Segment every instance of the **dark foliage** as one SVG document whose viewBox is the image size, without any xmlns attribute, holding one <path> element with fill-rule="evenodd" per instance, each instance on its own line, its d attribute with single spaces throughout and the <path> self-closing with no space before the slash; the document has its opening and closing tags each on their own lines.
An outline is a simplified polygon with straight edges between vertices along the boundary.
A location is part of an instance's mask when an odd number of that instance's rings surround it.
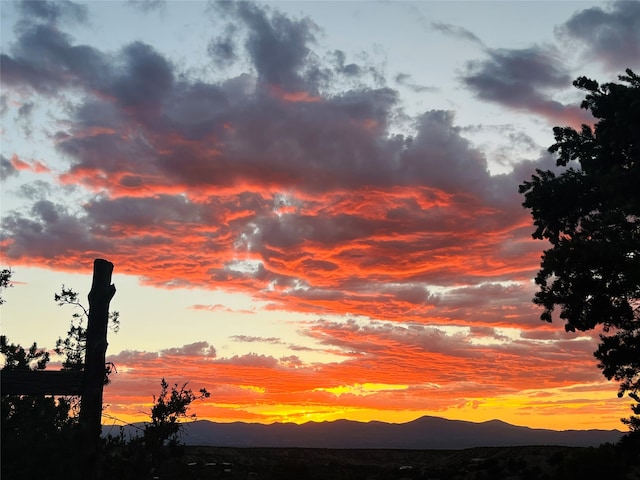
<svg viewBox="0 0 640 480">
<path fill-rule="evenodd" d="M 1 474 L 2 478 L 31 478 L 46 471 L 69 470 L 72 466 L 73 451 L 68 447 L 73 444 L 75 419 L 70 416 L 72 403 L 71 399 L 62 397 L 21 395 L 1 395 L 1 443 L 2 451 Z M 9 342 L 4 334 L 0 339 L 0 352 L 4 357 L 3 371 L 30 370 L 44 370 L 49 360 L 49 353 L 37 347 L 35 341 L 29 349 Z"/>
<path fill-rule="evenodd" d="M 194 478 L 186 474 L 188 470 L 182 459 L 185 450 L 179 441 L 182 426 L 181 421 L 195 418 L 195 414 L 187 414 L 192 401 L 207 398 L 211 395 L 203 388 L 196 394 L 184 384 L 180 386 L 176 383 L 169 390 L 169 384 L 162 378 L 160 395 L 155 398 L 150 414 L 151 421 L 140 428 L 140 435 L 127 439 L 121 429 L 119 436 L 108 436 L 104 441 L 102 469 L 104 478 L 121 480 L 143 478 L 154 472 L 163 471 L 165 477 L 170 470 L 180 472 L 176 478 Z"/>
<path fill-rule="evenodd" d="M 0 292 L 7 288 L 11 287 L 11 281 L 12 271 L 7 268 L 0 270 Z M 5 302 L 4 298 L 0 295 L 0 305 L 4 304 Z"/>
<path fill-rule="evenodd" d="M 70 305 L 79 310 L 73 313 L 66 339 L 59 338 L 56 342 L 55 352 L 60 355 L 64 355 L 64 359 L 62 365 L 62 370 L 69 371 L 82 371 L 84 368 L 84 357 L 86 349 L 88 311 L 78 300 L 78 293 L 71 289 L 67 288 L 63 285 L 60 292 L 54 295 L 54 300 L 59 306 Z M 119 312 L 115 311 L 109 313 L 109 324 L 113 331 L 117 333 L 120 323 Z M 105 367 L 104 385 L 109 384 L 109 376 L 113 370 L 113 365 L 107 364 Z"/>
<path fill-rule="evenodd" d="M 544 251 L 540 270 L 535 279 L 539 289 L 533 301 L 544 308 L 541 318 L 551 322 L 554 310 L 558 306 L 567 331 L 602 328 L 601 342 L 595 354 L 604 375 L 619 382 L 619 396 L 627 394 L 637 403 L 632 406 L 634 415 L 640 414 L 640 270 L 640 77 L 628 69 L 618 83 L 600 84 L 585 77 L 578 78 L 573 85 L 587 92 L 581 107 L 590 110 L 595 120 L 595 126 L 583 125 L 579 132 L 568 126 L 553 128 L 555 142 L 548 151 L 558 154 L 557 166 L 564 169 L 561 173 L 539 170 L 519 187 L 525 198 L 524 207 L 531 210 L 535 227 L 533 238 L 548 240 L 553 247 Z M 633 432 L 640 432 L 640 418 L 634 416 L 623 420 Z"/>
<path fill-rule="evenodd" d="M 9 479 L 18 478 L 65 478 L 69 480 L 80 478 L 78 453 L 81 449 L 77 415 L 78 397 L 67 397 L 20 395 L 2 395 L 1 440 L 1 477 Z M 152 472 L 161 468 L 184 473 L 183 465 L 179 460 L 183 451 L 179 441 L 183 420 L 195 418 L 187 412 L 193 401 L 209 397 L 209 393 L 203 388 L 196 394 L 184 384 L 171 386 L 162 378 L 160 395 L 155 398 L 150 414 L 151 421 L 141 430 L 142 434 L 137 438 L 107 437 L 102 442 L 99 469 L 101 479 L 128 479 L 149 478 Z M 84 367 L 88 311 L 79 301 L 77 292 L 63 286 L 60 293 L 54 295 L 54 300 L 60 305 L 71 305 L 80 310 L 73 314 L 67 338 L 57 340 L 55 352 L 64 356 L 62 371 L 82 371 Z M 45 370 L 50 358 L 49 352 L 39 348 L 35 342 L 28 349 L 10 342 L 3 334 L 0 338 L 0 353 L 4 358 L 3 371 L 28 370 Z M 11 271 L 4 269 L 0 278 L 0 291 L 10 285 Z M 111 328 L 117 331 L 119 324 L 119 312 L 111 312 L 108 317 Z M 113 366 L 106 365 L 105 370 L 105 385 Z M 179 475 L 175 478 L 187 478 Z"/>
</svg>

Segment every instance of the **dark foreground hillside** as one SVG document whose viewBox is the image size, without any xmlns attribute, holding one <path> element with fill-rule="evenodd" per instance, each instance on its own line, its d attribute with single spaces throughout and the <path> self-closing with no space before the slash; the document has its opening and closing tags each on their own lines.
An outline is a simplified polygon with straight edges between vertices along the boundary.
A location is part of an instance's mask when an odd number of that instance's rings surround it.
<svg viewBox="0 0 640 480">
<path fill-rule="evenodd" d="M 400 450 L 344 449 L 267 448 L 186 447 L 184 457 L 178 462 L 165 464 L 156 474 L 157 479 L 198 479 L 325 480 L 447 479 L 454 480 L 507 479 L 512 480 L 559 479 L 563 480 L 640 479 L 639 470 L 625 467 L 617 460 L 612 446 L 605 445 L 597 448 L 546 446 L 516 447 L 487 447 L 458 450 Z"/>
</svg>

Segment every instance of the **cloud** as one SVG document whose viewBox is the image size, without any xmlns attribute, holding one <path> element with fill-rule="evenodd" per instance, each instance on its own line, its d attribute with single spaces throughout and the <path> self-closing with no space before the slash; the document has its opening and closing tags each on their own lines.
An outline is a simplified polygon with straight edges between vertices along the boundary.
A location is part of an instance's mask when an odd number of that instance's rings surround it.
<svg viewBox="0 0 640 480">
<path fill-rule="evenodd" d="M 515 110 L 534 113 L 547 119 L 551 122 L 576 126 L 588 122 L 587 114 L 576 106 L 567 106 L 553 99 L 547 91 L 563 89 L 571 85 L 572 77 L 560 58 L 558 53 L 549 48 L 536 46 L 523 49 L 486 49 L 489 59 L 467 62 L 465 73 L 461 77 L 462 82 L 480 99 L 496 103 Z"/>
<path fill-rule="evenodd" d="M 35 173 L 49 173 L 50 169 L 42 162 L 37 160 L 26 161 L 18 157 L 18 155 L 14 154 L 11 159 L 10 162 L 16 171 L 31 171 Z"/>
<path fill-rule="evenodd" d="M 474 43 L 484 46 L 484 45 L 480 38 L 470 31 L 462 27 L 450 24 L 439 22 L 431 22 L 431 28 L 444 34 L 447 35 Z"/>
<path fill-rule="evenodd" d="M 0 64 L 3 74 L 3 81 L 6 86 L 22 90 L 29 87 L 42 94 L 53 95 L 62 89 L 82 87 L 100 89 L 109 69 L 107 56 L 88 46 L 73 46 L 70 37 L 52 24 L 31 23 L 26 25 L 19 35 L 16 43 L 10 47 L 12 55 L 0 54 Z M 40 2 L 23 2 L 23 4 L 35 4 Z"/>
<path fill-rule="evenodd" d="M 19 3 L 19 8 L 23 16 L 31 21 L 36 19 L 50 24 L 54 24 L 63 21 L 73 23 L 87 23 L 88 19 L 88 10 L 87 6 L 66 0 L 60 1 L 24 1 Z"/>
<path fill-rule="evenodd" d="M 604 8 L 594 7 L 578 12 L 556 29 L 559 36 L 573 40 L 582 45 L 585 58 L 600 62 L 613 71 L 620 72 L 627 68 L 632 68 L 640 64 L 640 3 L 633 1 L 616 1 Z"/>
<path fill-rule="evenodd" d="M 207 52 L 219 67 L 224 67 L 229 65 L 238 59 L 237 48 L 238 48 L 233 38 L 234 31 L 232 29 L 227 36 L 220 36 L 210 41 L 207 48 Z"/>
<path fill-rule="evenodd" d="M 194 310 L 201 310 L 215 312 L 227 312 L 234 313 L 251 314 L 255 314 L 256 312 L 255 308 L 247 309 L 234 309 L 221 304 L 209 305 L 195 304 L 189 307 Z"/>
<path fill-rule="evenodd" d="M 277 11 L 270 11 L 267 7 L 263 8 L 251 2 L 221 2 L 214 4 L 214 8 L 231 19 L 240 21 L 246 30 L 245 47 L 255 67 L 258 78 L 267 84 L 281 87 L 285 91 L 296 91 L 305 90 L 309 86 L 308 82 L 317 73 L 311 55 L 310 45 L 315 41 L 314 31 L 318 28 L 309 18 L 297 19 L 291 19 Z"/>
<path fill-rule="evenodd" d="M 19 258 L 47 258 L 51 261 L 51 265 L 60 265 L 58 258 L 64 264 L 63 256 L 80 255 L 84 258 L 91 258 L 93 252 L 99 251 L 107 247 L 106 239 L 96 239 L 80 221 L 65 206 L 41 199 L 34 202 L 30 210 L 30 214 L 27 218 L 16 212 L 9 212 L 3 216 L 2 225 L 5 230 L 5 237 L 12 236 L 10 257 Z M 14 241 L 19 238 L 19 242 Z"/>
<path fill-rule="evenodd" d="M 519 395 L 521 408 L 539 403 L 546 391 L 564 391 L 571 386 L 582 385 L 580 392 L 604 391 L 595 367 L 584 359 L 594 342 L 533 336 L 509 342 L 493 329 L 475 327 L 466 332 L 460 329 L 455 331 L 412 323 L 348 321 L 315 321 L 306 332 L 329 348 L 344 351 L 341 361 L 306 362 L 294 354 L 276 357 L 252 353 L 223 357 L 216 356 L 214 345 L 204 342 L 163 349 L 159 352 L 123 351 L 106 359 L 116 364 L 118 370 L 104 396 L 110 411 L 126 412 L 150 401 L 157 388 L 158 378 L 165 377 L 168 369 L 176 373 L 173 378 L 166 378 L 171 383 L 188 383 L 191 388 L 205 387 L 211 392 L 220 411 L 215 412 L 205 405 L 197 407 L 199 417 L 229 418 L 224 408 L 233 408 L 242 420 L 281 421 L 286 418 L 278 414 L 265 413 L 279 410 L 288 414 L 303 404 L 309 413 L 327 410 L 406 410 L 441 412 L 468 404 L 490 402 Z M 239 339 L 249 342 L 279 342 L 277 338 L 244 337 Z M 495 340 L 490 347 L 480 341 L 487 338 Z M 545 387 L 531 390 L 531 384 Z M 559 362 L 563 369 L 554 368 Z"/>
<path fill-rule="evenodd" d="M 185 345 L 179 348 L 170 348 L 161 350 L 159 355 L 172 357 L 179 356 L 183 356 L 187 357 L 192 356 L 200 356 L 206 358 L 216 358 L 216 349 L 211 345 L 206 342 L 196 342 L 191 344 Z"/>
<path fill-rule="evenodd" d="M 335 60 L 336 68 L 339 73 L 343 74 L 348 77 L 357 77 L 363 74 L 363 69 L 364 68 L 354 63 L 350 63 L 346 64 L 346 54 L 341 50 L 335 50 L 333 53 Z"/>
<path fill-rule="evenodd" d="M 276 344 L 281 344 L 282 342 L 280 338 L 276 337 L 260 337 L 241 335 L 236 335 L 229 337 L 233 340 L 239 342 L 253 343 L 256 342 Z"/>
<path fill-rule="evenodd" d="M 4 156 L 5 155 L 0 155 L 0 179 L 5 180 L 10 177 L 18 175 L 18 170 L 11 161 Z"/>
<path fill-rule="evenodd" d="M 5 217 L 3 226 L 9 235 L 6 251 L 11 258 L 37 263 L 54 257 L 74 269 L 89 251 L 110 257 L 128 273 L 142 276 L 149 284 L 218 286 L 248 292 L 280 308 L 309 312 L 364 314 L 389 319 L 399 316 L 427 321 L 437 299 L 427 285 L 509 278 L 510 273 L 499 245 L 511 239 L 525 214 L 517 208 L 516 178 L 490 176 L 485 158 L 462 135 L 451 112 L 428 111 L 415 119 L 413 130 L 401 135 L 389 133 L 399 106 L 398 92 L 390 88 L 362 87 L 323 94 L 317 73 L 319 56 L 311 52 L 316 27 L 308 20 L 294 20 L 252 4 L 219 4 L 231 29 L 244 32 L 244 49 L 256 72 L 210 82 L 189 79 L 152 47 L 135 41 L 112 55 L 77 44 L 59 30 L 35 26 L 20 37 L 9 60 L 21 65 L 23 76 L 16 69 L 15 89 L 29 83 L 42 94 L 75 89 L 86 93 L 85 100 L 71 109 L 67 128 L 55 135 L 57 149 L 71 164 L 59 177 L 65 185 L 82 186 L 94 195 L 72 213 L 59 205 L 60 219 L 44 218 L 39 207 L 29 215 L 15 212 Z M 73 240 L 43 244 L 37 235 L 64 234 L 53 227 L 62 220 Z M 535 264 L 522 256 L 520 271 L 529 273 Z M 352 68 L 351 74 L 366 77 L 369 73 Z M 338 55 L 343 71 L 349 65 Z"/>
<path fill-rule="evenodd" d="M 20 197 L 28 199 L 32 201 L 45 199 L 50 197 L 50 196 L 54 190 L 54 188 L 52 184 L 46 181 L 40 180 L 35 181 L 21 184 L 16 194 Z"/>
<path fill-rule="evenodd" d="M 18 108 L 16 117 L 14 119 L 15 122 L 24 133 L 25 138 L 30 139 L 32 135 L 33 131 L 32 124 L 33 126 L 33 113 L 35 104 L 32 102 L 28 102 L 23 104 Z"/>
<path fill-rule="evenodd" d="M 116 66 L 121 74 L 113 79 L 113 83 L 105 88 L 105 93 L 112 93 L 123 108 L 137 108 L 145 113 L 149 109 L 160 105 L 172 88 L 174 80 L 173 68 L 165 58 L 148 45 L 140 42 L 135 42 L 127 46 L 122 50 L 119 60 L 120 65 Z"/>
<path fill-rule="evenodd" d="M 427 86 L 418 84 L 412 81 L 411 76 L 407 74 L 400 73 L 395 76 L 395 81 L 400 85 L 404 86 L 408 88 L 412 91 L 416 93 L 431 92 L 438 91 L 437 87 Z"/>
<path fill-rule="evenodd" d="M 215 37 L 202 42 L 202 54 L 219 65 L 215 75 L 196 77 L 149 45 L 137 41 L 110 52 L 78 43 L 48 14 L 24 20 L 15 42 L 2 56 L 3 84 L 37 106 L 68 96 L 73 98 L 52 125 L 50 149 L 63 159 L 55 172 L 46 171 L 49 159 L 2 158 L 3 176 L 16 182 L 20 170 L 46 173 L 57 188 L 74 190 L 64 198 L 42 182 L 19 186 L 25 201 L 21 208 L 2 213 L 3 253 L 16 265 L 40 265 L 73 272 L 97 257 L 109 258 L 121 273 L 139 276 L 145 284 L 166 288 L 201 287 L 246 293 L 270 310 L 327 316 L 300 329 L 313 346 L 284 344 L 277 337 L 231 336 L 236 343 L 276 345 L 292 355 L 272 356 L 254 353 L 225 357 L 206 341 L 150 352 L 125 351 L 110 357 L 122 372 L 113 382 L 113 395 L 140 400 L 142 393 L 152 395 L 168 368 L 190 375 L 195 385 L 214 386 L 219 403 L 234 402 L 249 418 L 255 405 L 333 405 L 335 388 L 348 388 L 339 398 L 344 406 L 444 409 L 471 402 L 463 392 L 471 385 L 477 396 L 512 393 L 535 382 L 549 386 L 591 380 L 599 373 L 586 361 L 595 345 L 588 340 L 511 335 L 508 342 L 500 328 L 538 333 L 539 313 L 530 303 L 541 247 L 530 238 L 530 221 L 516 187 L 536 169 L 554 164 L 549 155 L 513 166 L 509 173 L 491 176 L 486 155 L 465 136 L 452 111 L 428 110 L 407 120 L 398 91 L 388 86 L 381 70 L 348 61 L 343 51 L 319 52 L 315 40 L 321 34 L 310 19 L 292 19 L 279 12 L 253 3 L 236 2 L 213 5 L 218 15 Z M 463 81 L 482 99 L 556 120 L 574 119 L 574 110 L 553 101 L 547 92 L 571 84 L 567 69 L 544 48 L 490 51 L 487 59 L 469 65 Z M 340 359 L 310 365 L 295 354 L 320 350 Z M 406 390 L 382 389 L 369 396 L 353 394 L 366 385 L 408 385 Z M 197 304 L 193 309 L 216 313 L 227 306 Z M 411 88 L 415 82 L 402 74 L 395 81 Z M 436 387 L 448 393 L 434 399 Z M 567 369 L 552 368 L 560 360 Z"/>
<path fill-rule="evenodd" d="M 132 8 L 140 11 L 146 13 L 157 11 L 163 13 L 166 11 L 166 0 L 127 0 L 126 5 Z"/>
</svg>

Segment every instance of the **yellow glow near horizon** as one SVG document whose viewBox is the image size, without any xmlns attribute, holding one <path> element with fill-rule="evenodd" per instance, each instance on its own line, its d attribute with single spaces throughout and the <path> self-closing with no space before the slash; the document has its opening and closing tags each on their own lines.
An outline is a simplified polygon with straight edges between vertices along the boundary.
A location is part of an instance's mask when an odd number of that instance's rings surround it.
<svg viewBox="0 0 640 480">
<path fill-rule="evenodd" d="M 263 394 L 266 392 L 266 389 L 263 387 L 248 385 L 239 385 L 239 388 L 244 390 L 248 390 L 256 393 Z"/>
<path fill-rule="evenodd" d="M 451 408 L 439 414 L 447 418 L 478 422 L 498 419 L 516 425 L 557 430 L 610 429 L 626 430 L 620 419 L 629 415 L 629 402 L 625 399 L 619 399 L 611 390 L 598 389 L 599 385 L 575 385 L 568 387 L 523 391 L 516 395 L 474 399 L 470 408 Z M 584 392 L 578 387 L 584 387 Z"/>
<path fill-rule="evenodd" d="M 365 396 L 384 391 L 401 390 L 405 390 L 410 387 L 407 385 L 400 385 L 376 383 L 366 383 L 360 384 L 356 383 L 351 385 L 341 385 L 337 387 L 323 388 L 317 388 L 312 391 L 323 391 L 332 393 L 338 397 L 344 394 L 350 394 L 358 396 Z"/>
<path fill-rule="evenodd" d="M 237 421 L 262 424 L 285 423 L 329 422 L 343 419 L 362 422 L 378 421 L 392 423 L 406 423 L 423 416 L 434 416 L 454 420 L 481 422 L 498 419 L 514 425 L 557 430 L 614 429 L 625 431 L 626 427 L 620 422 L 620 418 L 628 416 L 629 400 L 619 399 L 610 391 L 597 389 L 600 385 L 583 385 L 585 391 L 573 392 L 571 387 L 542 390 L 529 390 L 518 395 L 509 395 L 487 398 L 468 398 L 464 405 L 437 410 L 429 409 L 387 410 L 346 405 L 308 404 L 226 404 L 210 402 L 194 403 L 190 411 L 197 414 L 198 419 L 226 423 Z M 106 410 L 103 419 L 105 425 L 118 425 L 124 422 L 135 422 L 148 421 L 151 403 L 132 407 L 125 405 L 114 405 Z M 380 388 L 382 385 L 372 385 L 371 388 Z"/>
</svg>

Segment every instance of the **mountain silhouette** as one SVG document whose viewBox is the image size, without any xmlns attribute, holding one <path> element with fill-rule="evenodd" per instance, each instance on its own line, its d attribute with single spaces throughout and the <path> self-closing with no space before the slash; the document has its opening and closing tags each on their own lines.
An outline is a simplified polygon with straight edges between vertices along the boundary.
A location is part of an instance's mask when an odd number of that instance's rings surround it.
<svg viewBox="0 0 640 480">
<path fill-rule="evenodd" d="M 516 426 L 497 420 L 477 423 L 426 416 L 407 423 L 395 424 L 376 421 L 364 422 L 341 420 L 330 422 L 310 422 L 303 424 L 286 423 L 262 424 L 237 422 L 231 423 L 217 423 L 204 420 L 186 423 L 181 441 L 187 445 L 230 447 L 281 447 L 359 449 L 463 449 L 477 447 L 492 447 L 542 445 L 577 446 L 597 446 L 603 443 L 616 443 L 623 433 L 617 430 L 570 430 L 560 431 Z M 135 436 L 144 424 L 124 426 L 125 436 Z M 104 425 L 103 434 L 117 435 L 117 428 Z"/>
</svg>

